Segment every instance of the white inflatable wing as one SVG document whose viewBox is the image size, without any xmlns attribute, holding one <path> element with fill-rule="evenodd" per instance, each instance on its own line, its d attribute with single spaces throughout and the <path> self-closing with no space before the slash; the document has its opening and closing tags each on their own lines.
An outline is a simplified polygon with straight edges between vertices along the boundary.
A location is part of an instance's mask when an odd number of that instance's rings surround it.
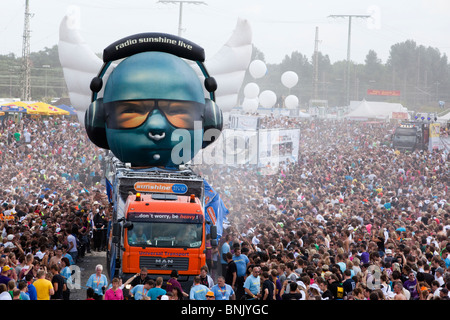
<svg viewBox="0 0 450 320">
<path fill-rule="evenodd" d="M 64 17 L 60 25 L 58 49 L 60 62 L 63 70 L 64 76 L 68 90 L 71 103 L 77 112 L 80 123 L 84 124 L 84 115 L 91 102 L 91 95 L 90 86 L 91 80 L 98 74 L 104 62 L 92 51 L 80 34 L 78 30 L 79 20 L 79 15 L 77 11 L 72 10 Z M 104 81 L 112 70 L 114 66 L 111 66 L 103 77 Z M 102 95 L 103 89 L 99 94 Z"/>
<path fill-rule="evenodd" d="M 78 25 L 78 16 L 73 12 L 67 14 L 63 19 L 60 25 L 58 49 L 60 62 L 63 70 L 64 76 L 69 93 L 69 97 L 72 105 L 77 112 L 78 118 L 81 123 L 84 123 L 84 114 L 90 103 L 90 98 L 89 85 L 91 80 L 100 69 L 103 61 L 95 55 L 90 49 L 79 34 L 76 26 Z"/>
<path fill-rule="evenodd" d="M 251 28 L 247 20 L 242 19 L 238 19 L 235 29 L 227 42 L 211 59 L 206 59 L 205 65 L 210 75 L 215 78 L 218 86 L 216 93 L 216 99 L 217 105 L 221 108 L 223 112 L 227 112 L 237 105 L 238 99 L 238 94 L 244 80 L 245 74 L 251 60 L 252 50 L 252 33 Z M 197 67 L 197 73 L 202 77 L 200 70 Z"/>
<path fill-rule="evenodd" d="M 62 66 L 71 104 L 77 111 L 79 121 L 84 125 L 84 115 L 91 102 L 92 93 L 89 87 L 92 79 L 97 75 L 103 64 L 103 62 L 89 47 L 78 31 L 79 17 L 76 11 L 67 13 L 60 24 L 58 50 L 60 62 Z M 204 61 L 209 74 L 215 78 L 218 84 L 218 88 L 216 92 L 216 101 L 219 107 L 225 112 L 229 111 L 236 105 L 238 94 L 251 58 L 252 48 L 251 37 L 251 29 L 247 21 L 239 19 L 232 35 L 226 43 L 212 58 Z M 108 76 L 116 65 L 111 65 L 103 77 L 103 82 L 106 83 Z M 202 79 L 202 73 L 195 63 L 190 63 Z M 99 92 L 98 97 L 103 96 L 103 89 Z M 209 94 L 205 91 L 205 96 L 209 98 Z"/>
</svg>

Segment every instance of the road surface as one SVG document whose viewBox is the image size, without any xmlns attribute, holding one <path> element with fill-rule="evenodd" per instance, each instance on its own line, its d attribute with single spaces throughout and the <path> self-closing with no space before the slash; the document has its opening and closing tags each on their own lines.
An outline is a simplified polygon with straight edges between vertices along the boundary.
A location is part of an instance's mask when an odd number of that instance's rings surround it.
<svg viewBox="0 0 450 320">
<path fill-rule="evenodd" d="M 98 251 L 91 251 L 91 253 L 87 253 L 83 259 L 84 260 L 76 265 L 80 268 L 76 268 L 76 273 L 79 269 L 80 279 L 80 289 L 71 289 L 70 300 L 86 300 L 86 284 L 88 279 L 91 275 L 95 273 L 95 269 L 96 265 L 101 264 L 103 267 L 103 274 L 107 275 L 109 285 L 110 281 L 107 273 L 106 262 L 106 251 L 96 252 Z"/>
</svg>

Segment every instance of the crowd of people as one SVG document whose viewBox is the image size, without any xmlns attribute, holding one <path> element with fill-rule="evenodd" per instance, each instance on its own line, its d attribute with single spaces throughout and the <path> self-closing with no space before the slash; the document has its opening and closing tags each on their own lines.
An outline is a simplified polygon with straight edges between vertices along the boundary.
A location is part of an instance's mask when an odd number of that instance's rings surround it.
<svg viewBox="0 0 450 320">
<path fill-rule="evenodd" d="M 52 299 L 70 299 L 70 287 L 65 284 L 72 280 L 70 266 L 81 262 L 86 254 L 94 250 L 105 250 L 107 221 L 110 208 L 102 181 L 102 160 L 104 151 L 95 147 L 89 140 L 77 119 L 45 118 L 24 117 L 19 118 L 3 117 L 0 130 L 0 170 L 3 178 L 0 182 L 0 252 L 1 256 L 0 295 L 1 299 L 8 299 L 7 291 L 12 299 L 24 299 L 28 296 L 31 300 Z M 17 289 L 28 294 L 19 293 Z"/>
<path fill-rule="evenodd" d="M 174 270 L 169 281 L 164 283 L 161 278 L 151 279 L 145 269 L 122 284 L 122 279 L 102 277 L 102 265 L 98 266 L 86 285 L 88 299 L 122 300 L 127 298 L 157 300 L 206 299 L 314 300 L 446 300 L 450 289 L 449 252 L 450 207 L 448 203 L 449 153 L 443 150 L 402 153 L 392 149 L 390 137 L 394 124 L 339 121 L 307 120 L 285 117 L 267 117 L 261 121 L 266 128 L 300 128 L 301 135 L 298 162 L 282 163 L 268 174 L 253 166 L 198 166 L 194 167 L 218 192 L 229 210 L 228 221 L 218 247 L 207 249 L 208 264 L 195 279 L 191 289 L 185 293 L 177 281 L 178 273 Z M 2 243 L 0 247 L 0 299 L 70 299 L 69 281 L 71 276 L 68 266 L 79 263 L 89 251 L 105 249 L 106 229 L 111 209 L 102 180 L 102 163 L 105 153 L 90 142 L 77 120 L 23 118 L 19 121 L 8 120 L 2 122 L 0 141 L 0 168 L 3 178 L 0 182 L 0 228 Z"/>
<path fill-rule="evenodd" d="M 266 117 L 261 124 L 271 128 L 301 128 L 299 162 L 295 163 L 282 163 L 275 174 L 264 174 L 264 170 L 247 167 L 204 167 L 202 173 L 219 193 L 231 212 L 228 216 L 230 224 L 222 240 L 226 239 L 225 250 L 233 251 L 233 246 L 238 244 L 250 261 L 237 273 L 236 294 L 245 297 L 246 292 L 242 285 L 252 274 L 251 266 L 258 266 L 275 284 L 276 299 L 283 299 L 283 294 L 296 292 L 292 299 L 344 299 L 348 300 L 447 299 L 450 287 L 449 258 L 450 208 L 448 201 L 449 155 L 448 150 L 421 151 L 402 153 L 391 148 L 391 135 L 396 124 L 382 122 L 316 121 L 302 121 L 286 117 Z M 265 277 L 261 275 L 259 297 L 264 295 L 262 290 Z M 222 258 L 221 263 L 225 273 L 227 264 Z M 241 260 L 234 253 L 233 260 Z"/>
</svg>

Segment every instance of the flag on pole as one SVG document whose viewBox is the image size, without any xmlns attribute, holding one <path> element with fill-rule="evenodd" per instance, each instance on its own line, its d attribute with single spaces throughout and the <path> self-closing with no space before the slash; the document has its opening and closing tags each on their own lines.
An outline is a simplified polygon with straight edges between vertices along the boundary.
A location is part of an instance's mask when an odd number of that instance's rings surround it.
<svg viewBox="0 0 450 320">
<path fill-rule="evenodd" d="M 109 203 L 112 203 L 113 201 L 113 187 L 112 185 L 107 178 L 105 178 L 106 182 L 106 184 L 105 182 L 106 188 L 107 196 Z"/>
<path fill-rule="evenodd" d="M 213 225 L 217 226 L 217 230 L 218 238 L 222 237 L 223 229 L 223 223 L 226 216 L 229 212 L 219 195 L 208 183 L 205 179 L 204 181 L 205 189 L 205 220 L 210 221 Z M 207 223 L 206 228 L 206 232 L 209 233 L 210 226 Z"/>
</svg>

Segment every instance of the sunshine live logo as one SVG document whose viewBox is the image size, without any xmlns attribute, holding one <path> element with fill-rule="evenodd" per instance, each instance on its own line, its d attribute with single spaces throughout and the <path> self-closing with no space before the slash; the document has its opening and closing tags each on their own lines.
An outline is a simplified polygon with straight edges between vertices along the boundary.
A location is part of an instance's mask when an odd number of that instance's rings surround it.
<svg viewBox="0 0 450 320">
<path fill-rule="evenodd" d="M 139 192 L 152 192 L 167 193 L 182 194 L 186 193 L 188 189 L 186 185 L 184 184 L 163 183 L 157 182 L 138 182 L 134 184 L 134 189 Z"/>
</svg>

